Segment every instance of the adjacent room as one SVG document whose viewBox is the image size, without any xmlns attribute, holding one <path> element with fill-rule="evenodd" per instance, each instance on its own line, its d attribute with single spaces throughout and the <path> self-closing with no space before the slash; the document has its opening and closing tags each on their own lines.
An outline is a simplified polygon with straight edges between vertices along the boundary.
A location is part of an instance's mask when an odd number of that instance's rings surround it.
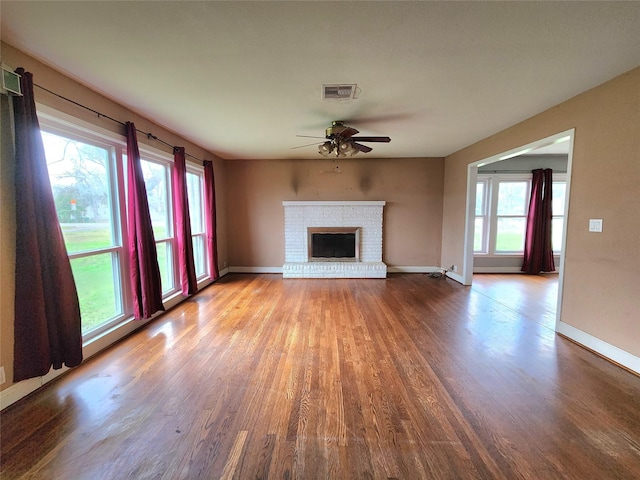
<svg viewBox="0 0 640 480">
<path fill-rule="evenodd" d="M 640 2 L 427 2 L 399 1 L 78 2 L 1 0 L 0 312 L 0 477 L 9 479 L 276 478 L 395 479 L 638 478 L 640 469 L 640 123 Z"/>
</svg>

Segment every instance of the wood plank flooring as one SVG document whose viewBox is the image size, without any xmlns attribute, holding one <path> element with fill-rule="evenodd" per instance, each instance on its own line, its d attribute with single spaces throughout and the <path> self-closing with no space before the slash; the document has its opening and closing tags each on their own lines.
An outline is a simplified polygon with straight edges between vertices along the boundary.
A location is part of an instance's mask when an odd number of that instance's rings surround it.
<svg viewBox="0 0 640 480">
<path fill-rule="evenodd" d="M 6 479 L 502 479 L 640 479 L 640 379 L 553 333 L 556 281 L 516 274 L 509 277 L 476 275 L 473 288 L 419 274 L 393 274 L 382 280 L 284 280 L 277 274 L 231 274 L 100 355 L 1 413 L 1 478 Z"/>
</svg>

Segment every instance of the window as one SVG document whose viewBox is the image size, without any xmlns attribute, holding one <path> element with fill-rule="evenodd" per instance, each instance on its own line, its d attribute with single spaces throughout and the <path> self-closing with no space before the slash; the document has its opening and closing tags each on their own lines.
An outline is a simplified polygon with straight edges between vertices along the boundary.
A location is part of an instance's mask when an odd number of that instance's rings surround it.
<svg viewBox="0 0 640 480">
<path fill-rule="evenodd" d="M 497 186 L 498 188 L 495 221 L 495 238 L 494 249 L 495 253 L 523 253 L 524 247 L 526 228 L 526 217 L 528 210 L 530 181 L 506 181 L 498 180 Z"/>
<path fill-rule="evenodd" d="M 474 238 L 474 252 L 486 252 L 488 239 L 487 236 L 489 230 L 487 224 L 488 220 L 487 203 L 488 190 L 489 183 L 487 179 L 477 181 L 476 194 L 475 221 Z"/>
<path fill-rule="evenodd" d="M 562 234 L 564 227 L 565 196 L 566 194 L 566 182 L 563 177 L 562 181 L 554 181 L 552 185 L 552 248 L 554 252 L 560 252 L 562 249 Z"/>
<path fill-rule="evenodd" d="M 141 168 L 144 179 L 157 254 L 158 267 L 160 271 L 163 299 L 175 292 L 177 283 L 175 278 L 177 261 L 174 257 L 175 247 L 175 238 L 173 232 L 172 198 L 170 177 L 172 165 L 166 156 L 154 154 L 140 146 Z M 123 162 L 125 166 L 128 160 L 127 155 L 123 153 Z M 125 177 L 125 192 L 127 187 Z"/>
<path fill-rule="evenodd" d="M 163 296 L 175 292 L 176 288 L 174 262 L 174 243 L 171 201 L 170 163 L 141 158 L 141 166 L 144 178 L 157 253 L 162 286 Z M 141 157 L 149 157 L 149 155 L 141 152 Z"/>
<path fill-rule="evenodd" d="M 132 317 L 132 300 L 127 268 L 126 242 L 127 236 L 126 197 L 126 140 L 109 132 L 104 133 L 90 126 L 76 125 L 73 119 L 63 120 L 56 115 L 39 111 L 42 136 L 56 209 L 76 283 L 82 317 L 82 333 L 85 341 Z M 164 299 L 170 299 L 178 290 L 177 250 L 175 245 L 171 174 L 173 166 L 172 155 L 140 145 L 141 162 L 158 256 Z M 197 278 L 202 279 L 208 275 L 206 258 L 203 189 L 203 167 L 188 164 L 187 184 Z"/>
<path fill-rule="evenodd" d="M 495 174 L 487 175 L 479 174 L 477 179 L 474 242 L 474 253 L 490 255 L 523 255 L 526 230 L 526 222 L 531 192 L 531 174 Z M 552 207 L 552 247 L 555 254 L 559 254 L 561 250 L 562 234 L 564 225 L 564 206 L 565 200 L 566 178 L 565 174 L 555 174 L 552 189 L 553 200 Z"/>
<path fill-rule="evenodd" d="M 122 317 L 124 313 L 124 300 L 121 287 L 123 250 L 120 214 L 117 203 L 114 161 L 115 155 L 115 146 L 101 143 L 88 138 L 57 133 L 53 131 L 42 131 L 42 135 L 55 205 L 76 282 L 82 317 L 82 335 L 90 333 Z"/>
<path fill-rule="evenodd" d="M 196 277 L 201 278 L 207 275 L 206 240 L 204 214 L 203 195 L 204 177 L 202 168 L 188 167 L 186 178 L 190 220 L 195 268 Z"/>
</svg>

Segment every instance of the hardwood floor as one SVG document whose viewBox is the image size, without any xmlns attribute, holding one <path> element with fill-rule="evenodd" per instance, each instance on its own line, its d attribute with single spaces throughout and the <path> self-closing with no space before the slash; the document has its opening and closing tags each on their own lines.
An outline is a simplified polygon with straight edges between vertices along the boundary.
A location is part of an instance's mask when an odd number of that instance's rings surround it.
<svg viewBox="0 0 640 480">
<path fill-rule="evenodd" d="M 556 305 L 553 283 L 543 284 L 538 277 L 511 275 L 516 284 L 500 285 L 500 278 L 476 276 L 474 287 L 464 287 L 448 279 L 434 279 L 422 274 L 393 274 L 384 280 L 284 280 L 277 274 L 232 274 L 214 284 L 117 345 L 2 412 L 1 475 L 3 479 L 215 479 L 220 478 L 389 479 L 640 479 L 640 379 L 554 334 L 547 307 L 537 311 L 538 304 Z"/>
</svg>

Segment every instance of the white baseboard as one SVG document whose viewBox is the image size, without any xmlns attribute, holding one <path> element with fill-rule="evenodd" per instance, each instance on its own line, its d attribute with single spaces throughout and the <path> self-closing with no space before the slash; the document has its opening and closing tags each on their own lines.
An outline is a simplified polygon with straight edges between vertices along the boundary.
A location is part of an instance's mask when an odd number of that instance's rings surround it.
<svg viewBox="0 0 640 480">
<path fill-rule="evenodd" d="M 446 276 L 459 283 L 464 285 L 464 280 L 463 276 L 458 273 L 454 272 L 448 272 L 447 271 Z"/>
<path fill-rule="evenodd" d="M 525 273 L 521 271 L 521 267 L 473 267 L 473 273 L 515 273 L 522 274 Z"/>
<path fill-rule="evenodd" d="M 426 273 L 426 274 L 439 271 L 443 271 L 443 267 L 433 266 L 391 266 L 386 270 L 390 273 Z M 459 283 L 463 284 L 463 277 L 458 273 L 448 271 L 450 272 L 446 272 L 446 276 Z"/>
<path fill-rule="evenodd" d="M 507 273 L 526 274 L 521 269 L 521 267 L 473 267 L 473 273 Z M 559 269 L 555 270 L 557 271 L 551 272 L 545 272 L 545 274 L 559 274 Z"/>
<path fill-rule="evenodd" d="M 0 392 L 0 411 L 35 391 L 50 381 L 70 370 L 70 368 L 62 366 L 63 368 L 56 370 L 51 369 L 46 375 L 40 377 L 36 377 L 25 380 L 12 385 L 4 390 Z"/>
<path fill-rule="evenodd" d="M 228 269 L 230 274 L 231 273 L 283 273 L 283 267 L 252 267 L 236 266 L 232 266 Z"/>
<path fill-rule="evenodd" d="M 242 266 L 232 266 L 227 268 L 225 273 L 283 273 L 283 267 L 258 267 L 254 266 L 250 267 Z M 436 271 L 442 270 L 442 267 L 432 266 L 387 266 L 387 273 L 430 273 Z M 461 277 L 453 272 L 449 272 L 448 275 L 454 278 L 453 276 L 461 278 Z M 221 270 L 221 277 L 223 274 Z"/>
<path fill-rule="evenodd" d="M 387 273 L 431 273 L 435 271 L 441 271 L 443 268 L 436 266 L 387 266 Z M 228 268 L 228 273 L 282 273 L 283 271 L 282 267 L 254 267 L 232 266 Z M 463 283 L 463 277 L 459 274 L 455 272 L 447 272 L 446 276 L 460 283 Z"/>
<path fill-rule="evenodd" d="M 433 273 L 431 272 L 442 270 L 440 267 L 432 266 L 387 266 L 387 273 Z"/>
<path fill-rule="evenodd" d="M 0 410 L 2 410 L 38 389 L 43 385 L 42 377 L 36 377 L 16 383 L 12 385 L 4 390 L 0 391 Z"/>
<path fill-rule="evenodd" d="M 150 319 L 141 321 L 132 318 L 125 320 L 112 328 L 89 340 L 83 344 L 83 355 L 84 361 L 108 347 L 129 334 L 145 325 L 163 312 L 159 312 Z M 0 392 L 0 410 L 5 408 L 33 392 L 55 378 L 70 370 L 69 367 L 64 367 L 56 370 L 51 369 L 46 375 L 25 380 L 12 385 L 6 389 Z M 179 302 L 165 302 L 165 308 L 168 309 Z"/>
<path fill-rule="evenodd" d="M 640 358 L 626 351 L 612 345 L 566 323 L 561 321 L 557 323 L 556 331 L 583 346 L 640 375 Z"/>
</svg>

